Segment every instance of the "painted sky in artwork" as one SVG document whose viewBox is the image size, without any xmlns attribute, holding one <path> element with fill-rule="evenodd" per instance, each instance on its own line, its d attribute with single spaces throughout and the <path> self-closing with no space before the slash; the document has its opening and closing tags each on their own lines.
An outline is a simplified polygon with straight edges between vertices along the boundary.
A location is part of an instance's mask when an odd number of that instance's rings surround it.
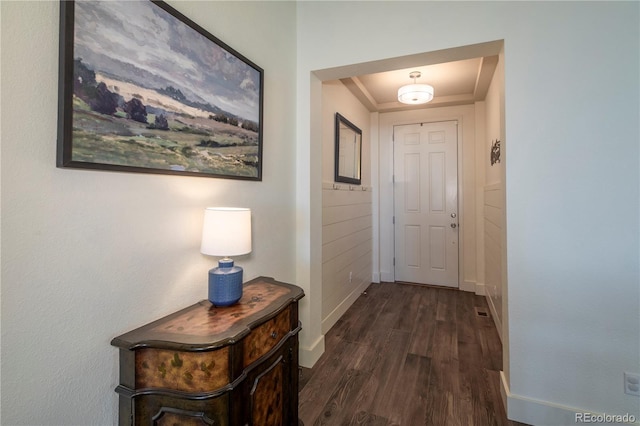
<svg viewBox="0 0 640 426">
<path fill-rule="evenodd" d="M 105 73 L 150 89 L 161 89 L 171 86 L 182 91 L 187 98 L 193 101 L 207 103 L 245 119 L 259 122 L 259 91 L 260 77 L 258 71 L 149 1 L 76 1 L 75 6 L 75 34 L 74 57 L 82 59 L 83 63 L 95 71 Z"/>
</svg>

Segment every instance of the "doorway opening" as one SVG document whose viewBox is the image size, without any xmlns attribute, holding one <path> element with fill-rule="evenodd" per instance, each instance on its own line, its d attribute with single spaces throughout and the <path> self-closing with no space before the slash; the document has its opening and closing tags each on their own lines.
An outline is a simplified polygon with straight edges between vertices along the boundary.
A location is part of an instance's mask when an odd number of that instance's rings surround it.
<svg viewBox="0 0 640 426">
<path fill-rule="evenodd" d="M 395 281 L 444 286 L 458 288 L 459 273 L 458 248 L 458 121 L 453 121 L 436 122 L 399 125 L 393 127 L 394 241 L 395 252 L 394 261 L 394 269 Z"/>
<path fill-rule="evenodd" d="M 491 182 L 491 176 L 503 176 L 504 151 L 502 163 L 490 170 L 491 140 L 500 140 L 504 149 L 504 75 L 500 56 L 504 54 L 504 42 L 500 40 L 479 44 L 314 71 L 311 76 L 312 105 L 311 124 L 312 146 L 324 146 L 324 141 L 332 142 L 333 138 L 323 132 L 323 122 L 330 122 L 329 112 L 319 107 L 326 104 L 327 90 L 335 90 L 337 85 L 350 92 L 367 114 L 369 123 L 365 137 L 370 153 L 367 159 L 363 157 L 363 169 L 370 169 L 370 187 L 358 193 L 371 193 L 371 282 L 397 281 L 395 264 L 396 258 L 394 188 L 394 129 L 407 125 L 452 121 L 457 123 L 458 160 L 457 209 L 447 212 L 449 231 L 455 229 L 459 241 L 448 243 L 458 247 L 457 287 L 483 296 L 489 288 L 485 280 L 490 278 L 492 292 L 491 313 L 500 330 L 502 286 L 506 279 L 499 280 L 502 254 L 500 241 L 506 230 L 485 227 L 487 217 L 500 221 L 499 215 L 493 215 L 497 197 L 504 196 L 504 191 L 488 192 L 488 183 L 504 187 L 504 182 Z M 402 83 L 397 83 L 394 76 L 406 80 L 407 70 L 421 70 L 424 81 L 433 84 L 433 80 L 426 81 L 430 68 L 445 70 L 440 76 L 453 76 L 456 65 L 474 71 L 474 77 L 468 87 L 454 82 L 447 90 L 436 91 L 433 101 L 419 106 L 404 105 L 393 99 Z M 329 327 L 350 304 L 350 295 L 337 301 L 323 297 L 323 328 Z M 433 234 L 442 238 L 431 238 L 427 244 L 440 245 L 447 241 L 444 227 L 440 226 Z M 323 273 L 314 279 L 321 281 L 321 294 L 337 294 L 325 278 Z M 500 106 L 489 105 L 489 86 L 500 86 L 499 95 L 492 94 Z M 337 186 L 316 175 L 311 178 L 323 186 L 323 201 L 326 187 L 330 189 Z M 322 156 L 322 168 L 330 170 L 331 157 L 317 148 L 316 153 Z M 315 245 L 319 252 L 324 245 L 324 234 L 318 231 Z M 447 91 L 457 84 L 466 92 L 455 94 Z M 485 257 L 486 235 L 489 235 L 489 258 Z M 501 78 L 494 85 L 494 75 L 499 68 Z M 317 223 L 320 228 L 326 222 L 324 213 Z M 484 267 L 491 263 L 491 274 L 487 274 Z M 317 206 L 319 210 L 326 210 L 322 200 Z M 346 282 L 351 284 L 351 273 L 348 269 Z M 325 306 L 325 298 L 337 307 Z M 435 279 L 427 279 L 428 284 L 439 284 Z M 443 265 L 441 256 L 432 260 Z M 487 195 L 491 198 L 485 203 Z"/>
</svg>

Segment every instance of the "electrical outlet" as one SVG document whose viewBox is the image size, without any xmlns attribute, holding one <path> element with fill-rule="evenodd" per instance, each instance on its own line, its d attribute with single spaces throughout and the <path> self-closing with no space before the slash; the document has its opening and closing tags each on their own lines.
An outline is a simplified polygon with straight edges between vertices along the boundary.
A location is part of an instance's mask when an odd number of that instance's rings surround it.
<svg viewBox="0 0 640 426">
<path fill-rule="evenodd" d="M 624 379 L 625 393 L 631 395 L 640 396 L 640 374 L 628 372 L 624 372 Z"/>
</svg>

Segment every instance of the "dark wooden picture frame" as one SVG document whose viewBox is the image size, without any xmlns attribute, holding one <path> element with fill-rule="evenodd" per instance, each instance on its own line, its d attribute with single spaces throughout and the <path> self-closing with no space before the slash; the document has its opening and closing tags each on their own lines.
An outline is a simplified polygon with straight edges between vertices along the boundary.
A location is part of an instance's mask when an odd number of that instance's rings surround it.
<svg viewBox="0 0 640 426">
<path fill-rule="evenodd" d="M 361 185 L 362 131 L 350 121 L 340 114 L 336 112 L 335 117 L 335 167 L 334 180 L 338 182 L 348 183 Z"/>
<path fill-rule="evenodd" d="M 105 2 L 60 0 L 60 45 L 57 167 L 258 180 L 262 180 L 263 112 L 263 70 L 163 1 L 137 1 Z"/>
</svg>

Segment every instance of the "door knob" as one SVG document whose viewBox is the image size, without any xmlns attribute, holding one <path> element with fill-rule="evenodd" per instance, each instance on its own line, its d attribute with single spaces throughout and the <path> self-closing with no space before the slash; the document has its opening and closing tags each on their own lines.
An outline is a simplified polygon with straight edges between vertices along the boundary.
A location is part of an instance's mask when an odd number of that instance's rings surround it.
<svg viewBox="0 0 640 426">
<path fill-rule="evenodd" d="M 452 223 L 450 224 L 451 228 L 455 228 L 454 229 L 458 226 L 457 225 L 456 223 Z"/>
</svg>

